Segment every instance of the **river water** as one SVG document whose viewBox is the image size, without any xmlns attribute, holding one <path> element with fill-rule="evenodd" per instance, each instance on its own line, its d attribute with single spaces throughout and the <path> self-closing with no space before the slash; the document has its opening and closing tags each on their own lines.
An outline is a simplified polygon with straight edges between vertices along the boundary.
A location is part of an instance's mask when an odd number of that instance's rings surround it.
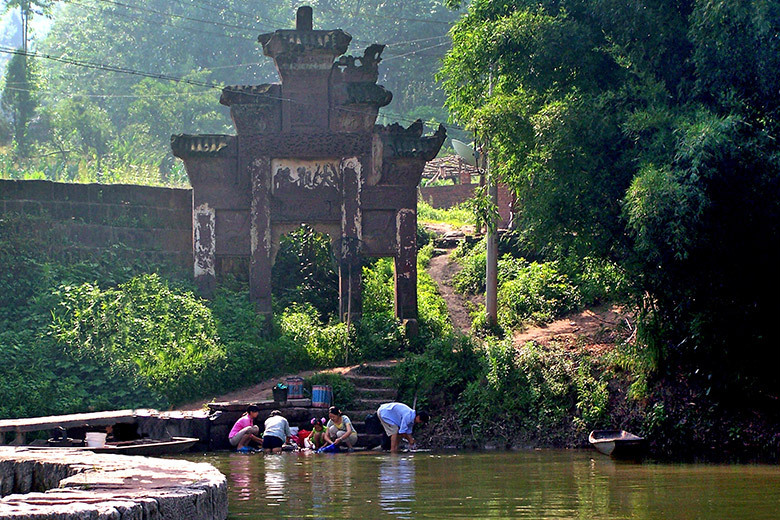
<svg viewBox="0 0 780 520">
<path fill-rule="evenodd" d="M 619 463 L 591 451 L 542 450 L 522 452 L 385 454 L 381 453 L 248 455 L 225 453 L 186 456 L 190 460 L 212 463 L 228 477 L 230 518 L 274 519 L 299 518 L 330 519 L 424 518 L 437 519 L 601 519 L 683 520 L 704 519 L 780 520 L 780 467 L 755 465 L 658 464 Z"/>
</svg>

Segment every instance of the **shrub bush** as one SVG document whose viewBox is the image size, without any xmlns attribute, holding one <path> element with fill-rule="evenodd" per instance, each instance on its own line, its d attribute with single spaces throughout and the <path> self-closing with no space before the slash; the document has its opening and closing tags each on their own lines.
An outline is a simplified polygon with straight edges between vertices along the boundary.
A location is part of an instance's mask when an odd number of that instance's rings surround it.
<svg viewBox="0 0 780 520">
<path fill-rule="evenodd" d="M 465 294 L 481 294 L 485 292 L 486 258 L 486 253 L 483 246 L 482 248 L 475 248 L 461 258 L 462 269 L 453 277 L 453 287 L 458 293 Z"/>
<path fill-rule="evenodd" d="M 114 289 L 103 290 L 92 284 L 61 287 L 62 302 L 54 313 L 53 332 L 57 339 L 72 349 L 81 358 L 94 358 L 109 365 L 113 375 L 122 374 L 136 378 L 139 383 L 166 397 L 172 403 L 178 403 L 197 396 L 197 392 L 214 387 L 209 369 L 225 362 L 225 349 L 218 341 L 215 324 L 210 311 L 204 302 L 190 293 L 173 291 L 156 274 L 136 277 Z"/>
<path fill-rule="evenodd" d="M 541 324 L 548 323 L 559 316 L 577 309 L 581 301 L 578 291 L 570 282 L 567 276 L 559 272 L 555 263 L 533 264 L 514 262 L 508 262 L 517 269 L 511 273 L 511 278 L 505 280 L 500 286 L 498 293 L 498 306 L 499 322 L 504 329 L 510 330 L 520 326 L 526 321 Z"/>
<path fill-rule="evenodd" d="M 436 209 L 423 200 L 418 200 L 417 209 L 418 222 L 432 222 L 445 223 L 455 227 L 463 227 L 474 224 L 475 220 L 474 213 L 463 205 L 459 205 L 448 209 Z"/>
<path fill-rule="evenodd" d="M 293 344 L 301 346 L 305 355 L 301 368 L 324 367 L 332 367 L 344 362 L 348 338 L 346 323 L 323 326 L 319 320 L 317 310 L 311 305 L 301 304 L 286 310 L 280 318 L 281 335 L 288 337 Z"/>
<path fill-rule="evenodd" d="M 472 340 L 464 336 L 446 335 L 433 339 L 422 353 L 407 356 L 399 366 L 396 378 L 399 390 L 399 400 L 410 404 L 417 400 L 418 408 L 437 408 L 454 404 L 469 382 L 480 377 L 484 370 L 484 365 L 476 347 Z"/>
<path fill-rule="evenodd" d="M 320 320 L 327 322 L 334 315 L 338 316 L 338 273 L 335 260 L 332 255 L 330 239 L 327 235 L 315 231 L 306 224 L 282 237 L 272 272 L 272 285 L 274 289 L 274 297 L 281 309 L 297 304 L 310 304 L 318 311 Z"/>
<path fill-rule="evenodd" d="M 559 262 L 560 270 L 567 274 L 572 284 L 576 286 L 581 294 L 582 304 L 586 306 L 598 305 L 602 303 L 626 301 L 631 296 L 631 287 L 626 272 L 617 264 L 603 260 L 587 257 L 583 259 L 578 259 L 572 257 Z"/>
<path fill-rule="evenodd" d="M 485 373 L 483 377 L 470 381 L 458 401 L 456 407 L 461 423 L 470 428 L 477 440 L 491 437 L 503 438 L 508 444 L 517 441 L 543 438 L 546 444 L 563 443 L 573 430 L 579 431 L 595 425 L 602 419 L 609 395 L 604 381 L 595 379 L 590 370 L 588 361 L 571 355 L 562 348 L 556 346 L 542 347 L 531 342 L 520 348 L 513 347 L 510 339 L 501 341 L 490 339 L 485 343 L 484 354 Z M 568 422 L 573 415 L 575 422 Z"/>
</svg>

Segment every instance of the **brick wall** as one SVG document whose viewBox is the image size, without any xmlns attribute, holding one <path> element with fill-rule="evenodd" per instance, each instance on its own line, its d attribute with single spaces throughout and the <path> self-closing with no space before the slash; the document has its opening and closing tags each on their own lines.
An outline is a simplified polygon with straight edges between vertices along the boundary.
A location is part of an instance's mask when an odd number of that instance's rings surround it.
<svg viewBox="0 0 780 520">
<path fill-rule="evenodd" d="M 420 187 L 420 192 L 422 199 L 435 208 L 440 209 L 449 208 L 465 201 L 473 196 L 474 192 L 478 185 L 476 184 L 459 184 L 455 185 L 445 185 L 425 187 Z M 498 226 L 503 228 L 508 225 L 510 216 L 510 206 L 512 198 L 511 194 L 507 188 L 503 185 L 499 183 L 498 198 L 498 205 L 501 222 Z"/>
<path fill-rule="evenodd" d="M 0 215 L 14 213 L 39 217 L 56 229 L 62 238 L 63 247 L 89 252 L 108 248 L 120 243 L 135 253 L 172 261 L 186 268 L 192 268 L 192 227 L 191 190 L 125 185 L 77 184 L 35 180 L 0 180 Z"/>
</svg>

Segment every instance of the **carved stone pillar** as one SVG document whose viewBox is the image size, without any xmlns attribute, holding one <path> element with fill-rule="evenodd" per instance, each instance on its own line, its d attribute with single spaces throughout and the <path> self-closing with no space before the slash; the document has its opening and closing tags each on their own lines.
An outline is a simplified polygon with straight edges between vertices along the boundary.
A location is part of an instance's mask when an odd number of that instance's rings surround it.
<svg viewBox="0 0 780 520">
<path fill-rule="evenodd" d="M 269 195 L 270 190 L 271 162 L 270 157 L 257 157 L 249 165 L 252 182 L 251 222 L 250 231 L 250 298 L 255 304 L 258 313 L 269 318 L 269 324 L 272 313 L 271 284 L 271 269 L 272 265 L 271 252 L 271 229 Z"/>
<path fill-rule="evenodd" d="M 205 201 L 199 200 L 199 196 L 193 195 L 193 243 L 194 265 L 194 276 L 196 284 L 201 294 L 207 298 L 212 297 L 216 286 L 216 210 Z"/>
<path fill-rule="evenodd" d="M 345 322 L 349 314 L 351 320 L 359 318 L 362 313 L 361 254 L 362 232 L 361 197 L 362 188 L 361 179 L 363 165 L 368 163 L 366 158 L 350 157 L 342 160 L 340 166 L 342 182 L 342 230 L 341 245 L 339 253 L 339 277 L 340 285 L 339 290 L 340 316 Z"/>
<path fill-rule="evenodd" d="M 397 214 L 397 252 L 395 258 L 395 314 L 401 321 L 418 319 L 417 304 L 417 268 L 416 259 L 417 255 L 416 232 L 417 219 L 415 209 L 400 209 Z"/>
</svg>

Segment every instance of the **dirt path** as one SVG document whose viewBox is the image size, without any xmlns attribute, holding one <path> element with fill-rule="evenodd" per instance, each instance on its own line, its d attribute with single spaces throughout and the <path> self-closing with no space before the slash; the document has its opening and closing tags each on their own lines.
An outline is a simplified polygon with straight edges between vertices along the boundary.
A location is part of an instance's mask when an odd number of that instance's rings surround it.
<svg viewBox="0 0 780 520">
<path fill-rule="evenodd" d="M 518 347 L 530 341 L 542 344 L 547 344 L 554 341 L 561 343 L 572 349 L 577 348 L 582 348 L 594 354 L 600 354 L 612 348 L 617 343 L 631 336 L 635 330 L 634 316 L 618 305 L 604 305 L 571 314 L 544 326 L 529 327 L 515 333 L 513 337 L 513 344 Z"/>
<path fill-rule="evenodd" d="M 460 270 L 460 266 L 451 258 L 452 249 L 447 249 L 445 254 L 434 256 L 431 260 L 427 270 L 438 286 L 440 294 L 446 303 L 449 314 L 455 330 L 459 330 L 464 334 L 470 334 L 472 321 L 467 309 L 463 298 L 455 292 L 452 284 L 452 280 L 455 274 Z"/>
</svg>

